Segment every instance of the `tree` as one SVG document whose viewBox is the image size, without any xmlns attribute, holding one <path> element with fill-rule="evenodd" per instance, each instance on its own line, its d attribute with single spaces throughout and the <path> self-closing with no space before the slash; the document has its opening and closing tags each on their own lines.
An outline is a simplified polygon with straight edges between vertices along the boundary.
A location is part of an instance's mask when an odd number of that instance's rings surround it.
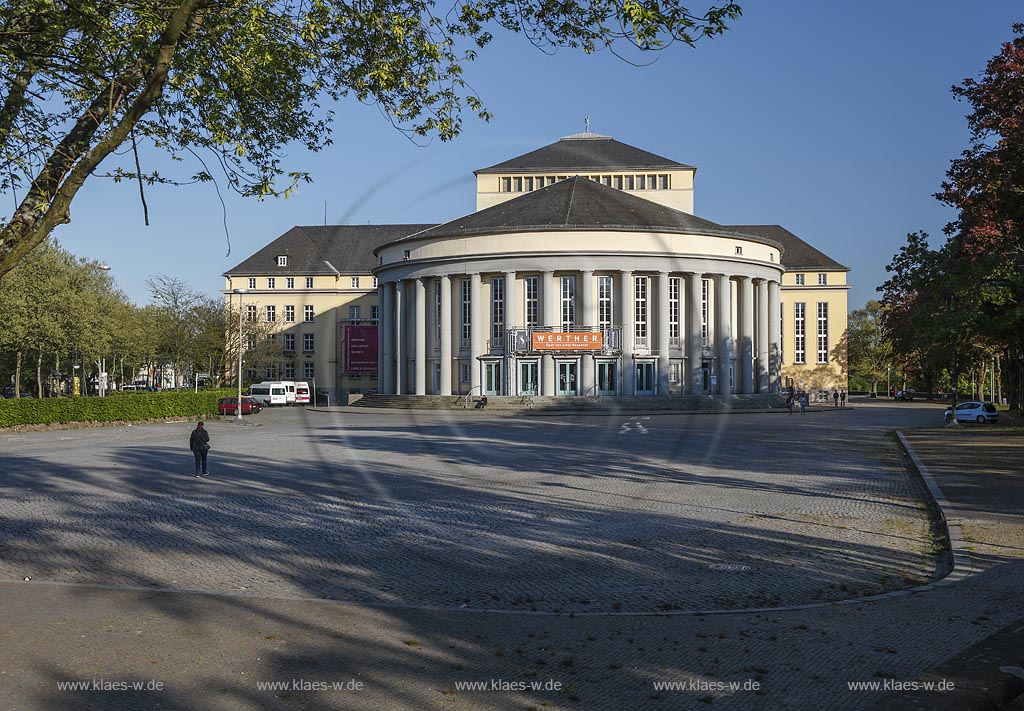
<svg viewBox="0 0 1024 711">
<path fill-rule="evenodd" d="M 886 370 L 892 362 L 892 345 L 885 335 L 883 328 L 884 311 L 881 303 L 870 299 L 864 308 L 852 311 L 849 316 L 847 333 L 848 345 L 849 370 L 851 378 L 851 387 L 866 388 L 872 393 L 877 393 L 878 382 L 886 375 Z"/>
<path fill-rule="evenodd" d="M 413 134 L 451 139 L 461 131 L 461 112 L 467 108 L 486 121 L 488 112 L 463 79 L 464 68 L 491 39 L 493 28 L 524 33 L 536 46 L 618 51 L 621 43 L 642 51 L 659 50 L 677 41 L 692 45 L 700 38 L 720 35 L 741 12 L 739 4 L 728 2 L 698 15 L 676 0 L 640 3 L 629 0 L 592 0 L 580 3 L 555 0 L 468 0 L 450 9 L 437 7 L 434 0 L 389 0 L 372 3 L 347 3 L 342 0 L 180 0 L 170 3 L 106 0 L 9 0 L 0 7 L 0 65 L 4 92 L 0 109 L 0 185 L 4 192 L 25 189 L 11 217 L 0 223 L 0 277 L 69 217 L 74 196 L 107 157 L 125 145 L 133 150 L 131 169 L 115 168 L 109 173 L 115 180 L 166 181 L 157 173 L 144 174 L 138 163 L 138 145 L 152 146 L 177 159 L 206 152 L 219 164 L 232 188 L 248 196 L 286 195 L 309 175 L 288 170 L 280 163 L 286 146 L 298 143 L 315 152 L 330 144 L 333 110 L 322 106 L 350 95 L 364 103 L 376 103 L 393 123 Z M 212 180 L 205 168 L 192 179 Z"/>
</svg>

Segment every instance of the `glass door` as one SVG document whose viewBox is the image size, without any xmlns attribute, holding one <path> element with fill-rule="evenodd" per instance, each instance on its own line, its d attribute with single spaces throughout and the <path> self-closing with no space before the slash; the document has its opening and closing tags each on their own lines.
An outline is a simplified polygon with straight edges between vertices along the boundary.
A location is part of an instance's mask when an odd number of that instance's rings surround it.
<svg viewBox="0 0 1024 711">
<path fill-rule="evenodd" d="M 636 395 L 654 395 L 656 391 L 656 374 L 655 363 L 652 361 L 638 361 L 636 364 Z"/>
<path fill-rule="evenodd" d="M 486 361 L 484 364 L 484 373 L 483 394 L 491 396 L 496 396 L 501 394 L 501 361 Z"/>
<path fill-rule="evenodd" d="M 577 378 L 577 369 L 578 365 L 577 361 L 558 361 L 558 371 L 557 394 L 560 396 L 573 396 L 577 394 L 576 386 Z"/>
<path fill-rule="evenodd" d="M 518 395 L 522 396 L 534 396 L 538 394 L 538 361 L 519 361 Z"/>
<path fill-rule="evenodd" d="M 617 363 L 613 361 L 598 361 L 597 366 L 597 392 L 601 395 L 615 395 L 617 391 Z"/>
<path fill-rule="evenodd" d="M 702 376 L 701 381 L 702 393 L 707 394 L 710 392 L 711 382 L 710 384 L 711 374 L 711 362 L 708 360 L 702 360 L 701 371 Z"/>
</svg>

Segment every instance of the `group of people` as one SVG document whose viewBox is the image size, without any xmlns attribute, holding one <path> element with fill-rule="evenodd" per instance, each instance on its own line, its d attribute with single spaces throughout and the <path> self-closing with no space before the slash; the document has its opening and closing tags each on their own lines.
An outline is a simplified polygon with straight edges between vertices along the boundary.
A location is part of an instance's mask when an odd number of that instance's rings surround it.
<svg viewBox="0 0 1024 711">
<path fill-rule="evenodd" d="M 808 394 L 804 392 L 797 394 L 791 389 L 786 399 L 786 405 L 790 414 L 793 414 L 794 405 L 798 405 L 801 415 L 803 415 L 808 405 Z M 835 388 L 831 396 L 835 407 L 846 407 L 847 395 L 845 390 L 841 391 Z"/>
</svg>

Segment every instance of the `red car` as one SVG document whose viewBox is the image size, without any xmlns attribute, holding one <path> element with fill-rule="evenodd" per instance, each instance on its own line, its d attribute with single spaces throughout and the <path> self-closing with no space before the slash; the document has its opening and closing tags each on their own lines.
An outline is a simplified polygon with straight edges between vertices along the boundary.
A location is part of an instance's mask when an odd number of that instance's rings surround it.
<svg viewBox="0 0 1024 711">
<path fill-rule="evenodd" d="M 238 397 L 227 397 L 218 399 L 218 415 L 238 415 Z M 251 397 L 243 396 L 242 400 L 241 411 L 242 415 L 259 413 L 262 407 L 258 401 Z"/>
</svg>

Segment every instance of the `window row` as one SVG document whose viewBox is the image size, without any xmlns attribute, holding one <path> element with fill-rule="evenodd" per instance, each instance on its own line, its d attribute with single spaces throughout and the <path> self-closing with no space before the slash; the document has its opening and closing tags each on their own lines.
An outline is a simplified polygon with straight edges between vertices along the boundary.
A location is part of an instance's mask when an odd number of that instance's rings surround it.
<svg viewBox="0 0 1024 711">
<path fill-rule="evenodd" d="M 264 314 L 266 322 L 272 323 L 277 322 L 277 309 L 276 305 L 266 305 L 264 308 Z M 295 322 L 295 305 L 285 305 L 283 309 L 283 322 L 290 323 Z M 306 304 L 303 308 L 303 322 L 312 324 L 315 320 L 314 306 Z M 246 317 L 249 321 L 253 321 L 257 320 L 258 307 L 251 304 L 246 306 Z"/>
<path fill-rule="evenodd" d="M 371 288 L 376 289 L 378 286 L 378 277 L 369 277 L 370 281 L 370 287 L 368 287 L 360 280 L 366 278 L 353 275 L 350 279 L 350 288 Z M 278 277 L 266 277 L 266 289 L 276 289 Z M 296 280 L 294 277 L 284 277 L 285 289 L 294 289 Z M 248 287 L 251 291 L 257 289 L 258 279 L 255 277 L 248 277 Z M 305 289 L 314 289 L 314 277 L 304 277 Z"/>
<path fill-rule="evenodd" d="M 816 345 L 817 364 L 822 365 L 829 363 L 829 311 L 827 302 L 817 302 L 816 329 L 817 340 Z M 798 302 L 794 304 L 794 364 L 806 364 L 807 333 L 806 328 L 806 303 Z M 780 338 L 783 334 L 780 329 Z"/>
<path fill-rule="evenodd" d="M 284 363 L 279 368 L 275 365 L 268 365 L 263 368 L 263 378 L 269 381 L 278 380 L 280 372 L 280 379 L 286 380 L 294 380 L 296 377 L 296 368 L 294 363 Z M 302 376 L 304 380 L 309 381 L 314 380 L 316 376 L 315 363 L 311 362 L 304 362 L 302 369 Z M 254 381 L 258 374 L 256 369 L 246 369 L 246 378 Z"/>
<path fill-rule="evenodd" d="M 593 181 L 620 190 L 665 190 L 670 189 L 670 174 L 628 174 L 583 176 Z M 505 193 L 513 193 L 530 192 L 569 178 L 566 174 L 558 176 L 519 176 L 501 177 L 499 183 L 499 191 Z"/>
<path fill-rule="evenodd" d="M 796 285 L 806 285 L 806 275 L 803 273 L 796 273 L 794 276 Z M 827 285 L 828 283 L 827 273 L 818 273 L 817 278 L 817 285 Z"/>
</svg>

